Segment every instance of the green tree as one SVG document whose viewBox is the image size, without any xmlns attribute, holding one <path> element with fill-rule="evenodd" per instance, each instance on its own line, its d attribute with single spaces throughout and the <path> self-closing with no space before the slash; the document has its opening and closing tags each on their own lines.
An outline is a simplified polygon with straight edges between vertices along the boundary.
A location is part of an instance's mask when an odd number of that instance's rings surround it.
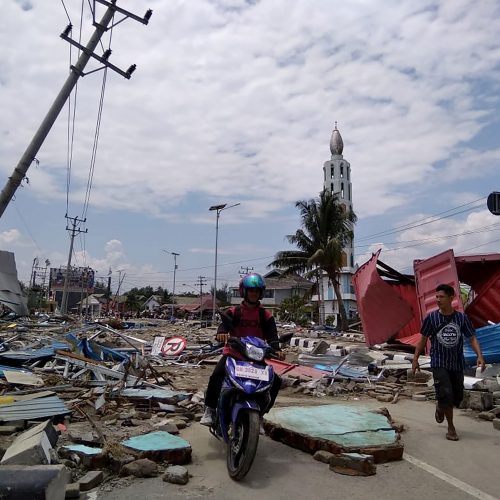
<svg viewBox="0 0 500 500">
<path fill-rule="evenodd" d="M 279 316 L 282 321 L 291 322 L 304 326 L 307 324 L 310 318 L 310 307 L 306 306 L 308 301 L 306 297 L 302 297 L 298 295 L 295 295 L 289 298 L 284 299 L 280 305 Z"/>
<path fill-rule="evenodd" d="M 340 274 L 343 266 L 349 263 L 344 262 L 343 249 L 353 239 L 353 226 L 356 221 L 356 217 L 352 210 L 347 211 L 344 205 L 340 203 L 337 194 L 333 194 L 327 190 L 323 190 L 317 198 L 306 201 L 297 201 L 295 205 L 300 210 L 301 226 L 293 235 L 287 235 L 286 238 L 289 243 L 296 246 L 298 250 L 290 250 L 280 251 L 275 256 L 275 260 L 267 267 L 274 267 L 284 270 L 285 274 L 300 273 L 309 278 L 317 276 L 318 272 L 325 272 L 334 289 L 336 299 L 338 303 L 341 320 L 341 330 L 346 331 L 348 327 L 347 316 L 342 298 L 340 286 Z"/>
<path fill-rule="evenodd" d="M 221 287 L 217 289 L 216 294 L 216 298 L 219 302 L 220 306 L 223 307 L 229 305 L 230 305 L 230 289 L 228 283 L 224 283 Z M 214 288 L 212 285 L 210 292 L 213 297 L 214 290 Z"/>
</svg>

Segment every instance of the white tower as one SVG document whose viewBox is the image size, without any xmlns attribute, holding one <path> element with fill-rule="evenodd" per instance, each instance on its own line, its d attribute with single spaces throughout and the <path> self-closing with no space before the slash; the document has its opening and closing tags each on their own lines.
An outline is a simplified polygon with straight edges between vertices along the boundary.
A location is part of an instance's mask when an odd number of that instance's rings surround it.
<svg viewBox="0 0 500 500">
<path fill-rule="evenodd" d="M 324 173 L 324 189 L 337 194 L 339 202 L 346 210 L 352 210 L 353 206 L 352 201 L 351 167 L 349 162 L 343 158 L 343 141 L 335 121 L 335 127 L 332 133 L 330 144 L 331 159 L 325 162 L 323 167 Z M 354 264 L 354 257 L 353 240 L 343 248 L 343 255 L 341 279 L 341 286 L 342 296 L 348 317 L 356 311 L 356 302 L 353 288 L 352 287 L 352 276 L 356 270 Z M 328 280 L 323 278 L 323 295 L 325 302 L 325 310 L 326 316 L 333 314 L 336 315 L 339 311 L 337 302 L 332 287 L 328 285 Z"/>
</svg>

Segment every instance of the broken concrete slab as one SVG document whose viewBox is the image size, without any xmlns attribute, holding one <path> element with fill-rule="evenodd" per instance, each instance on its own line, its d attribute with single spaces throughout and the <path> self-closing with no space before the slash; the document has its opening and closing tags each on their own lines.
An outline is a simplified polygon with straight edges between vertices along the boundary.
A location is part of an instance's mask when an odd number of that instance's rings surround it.
<svg viewBox="0 0 500 500">
<path fill-rule="evenodd" d="M 330 469 L 341 474 L 355 476 L 370 476 L 376 474 L 376 466 L 374 463 L 374 457 L 371 455 L 355 453 L 340 453 L 342 454 L 333 455 L 330 460 Z"/>
<path fill-rule="evenodd" d="M 179 437 L 163 431 L 159 431 L 137 436 L 136 436 L 122 442 L 121 444 L 140 453 L 140 458 L 148 458 L 155 461 L 161 461 L 166 460 L 172 464 L 179 465 L 189 463 L 191 459 L 192 448 L 189 442 Z"/>
<path fill-rule="evenodd" d="M 70 475 L 66 468 L 62 465 L 40 465 L 34 466 L 12 465 L 0 466 L 0 497 L 3 500 L 24 500 L 28 499 L 47 500 L 64 500 L 66 493 L 66 486 L 70 479 Z"/>
<path fill-rule="evenodd" d="M 69 444 L 58 449 L 59 457 L 75 461 L 79 465 L 83 465 L 84 467 L 98 469 L 106 466 L 108 461 L 107 457 L 103 452 L 103 448 L 95 448 L 80 444 Z"/>
<path fill-rule="evenodd" d="M 16 439 L 6 451 L 0 463 L 3 465 L 35 465 L 50 464 L 51 462 L 50 449 L 52 448 L 49 440 L 45 432 L 40 432 L 24 439 Z"/>
<path fill-rule="evenodd" d="M 376 463 L 381 463 L 394 460 L 402 460 L 403 446 L 399 439 L 399 434 L 393 427 L 387 416 L 360 406 L 334 405 L 274 408 L 265 416 L 264 425 L 266 432 L 271 438 L 307 452 L 313 453 L 319 450 L 324 450 L 334 453 L 357 452 L 373 455 Z"/>
<path fill-rule="evenodd" d="M 57 443 L 59 436 L 56 430 L 52 424 L 51 420 L 47 420 L 32 427 L 17 437 L 15 441 L 20 441 L 31 437 L 35 435 L 43 432 L 46 434 L 49 441 L 53 448 Z"/>
</svg>

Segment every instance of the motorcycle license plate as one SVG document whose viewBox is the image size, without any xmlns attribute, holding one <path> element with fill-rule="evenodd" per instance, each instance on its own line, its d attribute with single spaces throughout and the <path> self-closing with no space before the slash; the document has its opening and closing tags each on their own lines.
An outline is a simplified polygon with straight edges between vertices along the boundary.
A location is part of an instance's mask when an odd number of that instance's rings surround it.
<svg viewBox="0 0 500 500">
<path fill-rule="evenodd" d="M 250 365 L 243 365 L 237 364 L 235 368 L 235 375 L 239 377 L 246 378 L 263 381 L 269 381 L 269 372 L 268 367 L 262 368 L 255 367 Z"/>
</svg>

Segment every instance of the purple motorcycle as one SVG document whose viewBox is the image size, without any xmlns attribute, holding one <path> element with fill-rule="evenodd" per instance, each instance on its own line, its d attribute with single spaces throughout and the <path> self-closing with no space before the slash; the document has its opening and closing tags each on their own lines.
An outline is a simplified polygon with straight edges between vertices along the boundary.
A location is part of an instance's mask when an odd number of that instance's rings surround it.
<svg viewBox="0 0 500 500">
<path fill-rule="evenodd" d="M 226 361 L 225 376 L 217 407 L 216 417 L 209 431 L 218 439 L 222 438 L 227 445 L 227 467 L 229 476 L 237 482 L 246 476 L 255 458 L 260 432 L 260 418 L 266 411 L 270 405 L 271 399 L 269 391 L 273 382 L 274 374 L 273 368 L 265 363 L 265 357 L 272 357 L 274 351 L 262 338 L 250 337 L 231 337 L 228 342 L 231 348 L 239 354 L 240 360 L 229 356 Z"/>
</svg>

